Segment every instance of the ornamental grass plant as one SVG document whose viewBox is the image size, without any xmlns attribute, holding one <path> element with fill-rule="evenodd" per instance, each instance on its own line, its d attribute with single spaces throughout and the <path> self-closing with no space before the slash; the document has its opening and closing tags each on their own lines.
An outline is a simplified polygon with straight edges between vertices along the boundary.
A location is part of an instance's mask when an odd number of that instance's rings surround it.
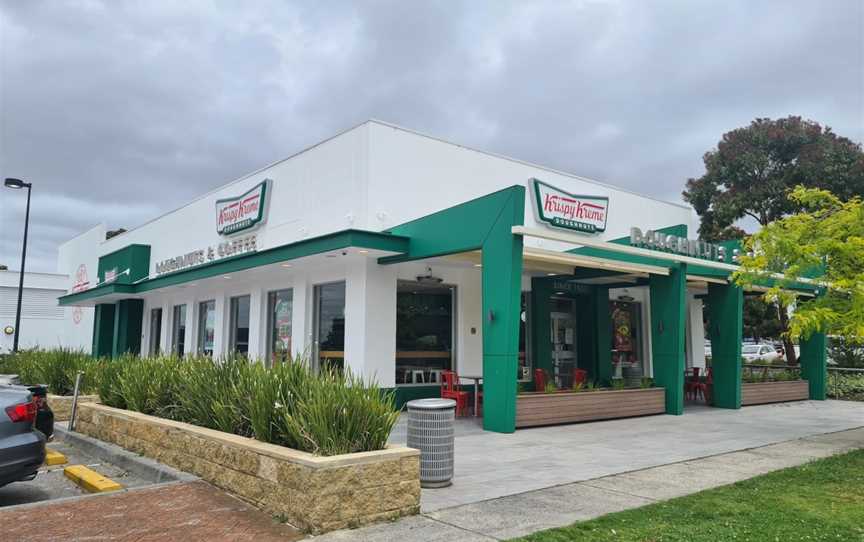
<svg viewBox="0 0 864 542">
<path fill-rule="evenodd" d="M 331 455 L 383 449 L 400 412 L 395 408 L 395 392 L 382 389 L 374 382 L 333 368 L 315 370 L 310 367 L 306 356 L 299 356 L 268 369 L 264 364 L 241 357 L 229 357 L 215 360 L 208 357 L 179 358 L 174 356 L 139 357 L 127 354 L 114 359 L 96 359 L 82 352 L 67 350 L 31 350 L 7 357 L 0 364 L 0 372 L 20 374 L 22 381 L 30 383 L 47 383 L 52 393 L 71 395 L 75 376 L 78 370 L 85 372 L 83 392 L 98 392 L 103 404 L 231 433 L 320 455 Z"/>
</svg>

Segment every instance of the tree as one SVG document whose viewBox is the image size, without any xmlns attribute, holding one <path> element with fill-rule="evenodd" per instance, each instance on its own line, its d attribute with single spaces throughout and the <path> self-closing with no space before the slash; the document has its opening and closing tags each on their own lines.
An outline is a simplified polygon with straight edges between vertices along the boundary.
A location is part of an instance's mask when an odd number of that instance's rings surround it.
<svg viewBox="0 0 864 542">
<path fill-rule="evenodd" d="M 844 202 L 826 190 L 802 188 L 796 187 L 789 196 L 793 205 L 803 211 L 770 223 L 747 239 L 740 269 L 733 277 L 737 284 L 745 287 L 772 282 L 765 296 L 766 300 L 788 305 L 796 302 L 796 295 L 790 288 L 805 281 L 819 289 L 815 298 L 797 304 L 788 328 L 787 337 L 806 337 L 815 332 L 828 334 L 854 344 L 864 342 L 864 200 L 856 196 Z"/>
<path fill-rule="evenodd" d="M 743 336 L 759 340 L 767 338 L 774 339 L 780 339 L 784 330 L 779 317 L 779 307 L 776 303 L 768 302 L 760 297 L 751 297 L 749 296 L 744 298 L 743 309 Z"/>
<path fill-rule="evenodd" d="M 795 116 L 780 119 L 757 118 L 748 126 L 725 133 L 715 149 L 704 154 L 705 174 L 697 179 L 689 178 L 682 197 L 692 205 L 700 217 L 700 239 L 711 241 L 743 238 L 746 233 L 734 224 L 739 220 L 748 216 L 763 227 L 801 209 L 800 203 L 787 197 L 795 186 L 827 189 L 842 201 L 864 194 L 864 154 L 860 145 L 837 135 L 829 128 Z M 790 363 L 796 362 L 792 342 L 788 339 L 783 342 Z M 788 329 L 788 319 L 785 307 L 780 306 L 779 317 L 784 331 Z"/>
</svg>

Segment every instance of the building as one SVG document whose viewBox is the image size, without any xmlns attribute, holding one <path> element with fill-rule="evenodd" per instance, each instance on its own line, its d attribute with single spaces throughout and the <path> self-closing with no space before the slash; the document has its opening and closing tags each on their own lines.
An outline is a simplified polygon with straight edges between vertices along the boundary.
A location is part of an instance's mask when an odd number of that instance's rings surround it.
<svg viewBox="0 0 864 542">
<path fill-rule="evenodd" d="M 573 369 L 580 368 L 596 381 L 652 379 L 666 389 L 665 411 L 681 414 L 684 367 L 704 365 L 703 299 L 711 297 L 709 320 L 719 327 L 712 343 L 718 406 L 740 406 L 741 291 L 726 280 L 734 266 L 734 248 L 687 240 L 696 227 L 692 209 L 539 166 L 479 151 L 372 120 L 235 181 L 109 241 L 98 228 L 68 242 L 60 250 L 71 274 L 82 265 L 97 270 L 95 283 L 59 298 L 62 306 L 95 307 L 92 351 L 99 356 L 127 352 L 220 355 L 235 352 L 277 364 L 289 354 L 308 355 L 313 365 L 345 367 L 396 391 L 400 401 L 438 394 L 442 369 L 483 378 L 484 427 L 505 433 L 515 428 L 517 386 L 530 387 L 536 368 L 542 368 L 557 387 L 572 387 Z"/>
<path fill-rule="evenodd" d="M 78 349 L 89 349 L 91 345 L 93 308 L 79 307 L 60 307 L 56 299 L 70 290 L 69 277 L 64 274 L 25 272 L 19 342 L 19 349 L 42 347 L 47 348 L 62 346 Z M 10 353 L 13 348 L 20 273 L 16 271 L 0 270 L 0 342 L 0 354 Z"/>
</svg>

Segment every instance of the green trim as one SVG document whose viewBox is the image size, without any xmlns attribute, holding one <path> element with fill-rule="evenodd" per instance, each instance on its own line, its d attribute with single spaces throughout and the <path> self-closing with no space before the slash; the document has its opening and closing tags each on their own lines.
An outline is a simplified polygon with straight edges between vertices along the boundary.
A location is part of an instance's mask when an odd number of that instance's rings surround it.
<svg viewBox="0 0 864 542">
<path fill-rule="evenodd" d="M 522 186 L 515 185 L 498 191 L 393 227 L 388 232 L 409 238 L 408 250 L 404 254 L 379 258 L 378 263 L 386 265 L 472 251 L 481 249 L 492 234 L 494 222 L 501 214 L 515 194 L 520 194 L 523 201 L 525 190 Z M 523 208 L 519 224 L 512 225 L 521 225 L 525 215 Z"/>
<path fill-rule="evenodd" d="M 71 305 L 112 293 L 136 294 L 170 286 L 244 270 L 307 256 L 351 247 L 355 247 L 392 252 L 406 252 L 408 248 L 408 238 L 390 234 L 350 229 L 257 252 L 240 255 L 169 274 L 127 286 L 121 290 L 115 290 L 111 287 L 120 287 L 125 285 L 112 284 L 77 293 L 65 295 L 59 298 L 60 305 Z"/>
<path fill-rule="evenodd" d="M 114 294 L 122 295 L 133 294 L 135 291 L 135 285 L 112 283 L 111 284 L 100 286 L 83 291 L 65 295 L 58 298 L 59 306 L 66 306 L 74 305 L 90 299 L 98 298 L 108 296 Z"/>
<path fill-rule="evenodd" d="M 248 195 L 261 187 L 261 197 L 257 216 L 253 219 L 247 219 L 242 222 L 226 227 L 223 231 L 219 231 L 218 226 L 218 210 L 217 213 L 217 234 L 224 236 L 230 236 L 235 234 L 255 227 L 264 220 L 264 215 L 268 202 L 267 198 L 270 183 L 270 179 L 267 179 L 257 184 L 239 196 L 224 198 L 216 200 L 215 206 L 217 210 L 220 203 L 240 201 Z"/>
<path fill-rule="evenodd" d="M 826 335 L 822 333 L 813 333 L 809 338 L 803 338 L 800 342 L 800 362 L 803 377 L 808 380 L 809 388 L 809 398 L 812 400 L 826 400 L 827 370 L 827 344 Z"/>
<path fill-rule="evenodd" d="M 99 285 L 112 284 L 132 284 L 148 275 L 150 262 L 150 245 L 138 244 L 131 244 L 99 257 L 97 272 L 97 280 Z M 114 270 L 118 275 L 115 280 L 106 284 L 105 273 L 109 270 Z"/>
</svg>

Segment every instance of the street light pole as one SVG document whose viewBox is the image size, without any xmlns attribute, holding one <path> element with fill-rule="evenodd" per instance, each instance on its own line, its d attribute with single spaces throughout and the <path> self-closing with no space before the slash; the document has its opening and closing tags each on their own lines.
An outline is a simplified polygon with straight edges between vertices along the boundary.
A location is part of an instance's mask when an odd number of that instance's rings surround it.
<svg viewBox="0 0 864 542">
<path fill-rule="evenodd" d="M 30 199 L 32 183 L 26 183 L 18 179 L 11 178 L 7 178 L 4 183 L 7 187 L 16 189 L 27 188 L 27 195 L 25 217 L 25 224 L 20 271 L 19 274 L 19 286 L 16 313 L 13 346 L 13 352 L 17 352 L 19 347 L 20 325 L 25 268 L 29 218 Z"/>
</svg>

